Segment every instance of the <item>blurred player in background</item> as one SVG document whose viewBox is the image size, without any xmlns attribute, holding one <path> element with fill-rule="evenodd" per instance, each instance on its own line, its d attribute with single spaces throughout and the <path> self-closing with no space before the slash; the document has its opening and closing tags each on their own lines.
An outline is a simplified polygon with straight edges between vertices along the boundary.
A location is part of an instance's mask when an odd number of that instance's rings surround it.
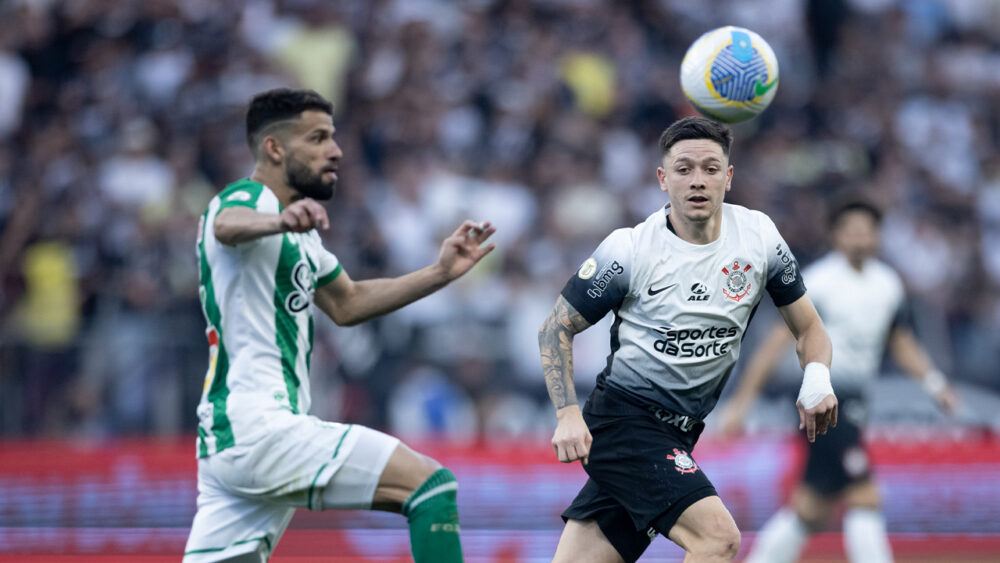
<svg viewBox="0 0 1000 563">
<path fill-rule="evenodd" d="M 467 221 L 443 242 L 437 263 L 395 279 L 352 281 L 335 256 L 324 249 L 316 229 L 330 227 L 327 212 L 317 201 L 332 197 L 342 152 L 333 137 L 332 105 L 313 91 L 278 89 L 255 95 L 247 112 L 247 138 L 257 163 L 251 176 L 231 184 L 212 200 L 199 226 L 200 295 L 208 325 L 210 364 L 198 410 L 198 507 L 185 552 L 184 561 L 265 561 L 271 554 L 296 509 L 375 509 L 402 513 L 409 521 L 412 552 L 417 563 L 461 562 L 455 477 L 449 470 L 385 434 L 362 426 L 325 422 L 308 415 L 310 403 L 309 371 L 313 331 L 313 303 L 339 325 L 353 325 L 392 311 L 436 291 L 468 271 L 495 246 L 480 247 L 496 229 Z"/>
<path fill-rule="evenodd" d="M 810 532 L 823 530 L 836 502 L 842 499 L 848 504 L 843 526 L 845 545 L 851 561 L 878 563 L 891 561 L 891 552 L 880 507 L 881 501 L 861 439 L 861 429 L 866 419 L 865 386 L 877 375 L 887 341 L 894 361 L 913 379 L 920 381 L 945 412 L 952 413 L 956 406 L 956 395 L 915 338 L 907 312 L 902 281 L 892 268 L 875 258 L 879 245 L 881 212 L 863 199 L 852 198 L 837 205 L 832 211 L 830 221 L 834 250 L 805 270 L 804 275 L 820 315 L 831 336 L 834 352 L 833 378 L 840 403 L 840 424 L 822 441 L 808 445 L 808 458 L 803 480 L 792 494 L 790 507 L 781 510 L 764 525 L 747 561 L 776 563 L 796 561 Z M 755 398 L 792 340 L 792 335 L 778 323 L 748 363 L 746 373 L 734 395 L 721 414 L 723 432 L 732 436 L 739 432 Z"/>
<path fill-rule="evenodd" d="M 729 127 L 702 117 L 688 117 L 673 123 L 661 136 L 662 167 L 656 169 L 661 190 L 669 195 L 669 203 L 635 227 L 618 229 L 608 236 L 566 285 L 538 335 L 547 387 L 559 419 L 552 442 L 560 462 L 581 461 L 590 478 L 563 516 L 566 523 L 553 560 L 560 562 L 636 561 L 659 532 L 686 549 L 688 562 L 731 561 L 739 549 L 740 535 L 735 522 L 691 454 L 704 425 L 702 420 L 713 409 L 738 357 L 742 337 L 765 288 L 799 342 L 800 360 L 805 372 L 797 407 L 810 441 L 836 422 L 837 402 L 829 381 L 831 343 L 804 287 L 794 259 L 772 221 L 763 213 L 723 203 L 734 173 L 728 159 L 733 136 Z M 572 375 L 572 338 L 613 310 L 616 318 L 611 330 L 611 356 L 582 412 L 577 402 Z"/>
</svg>

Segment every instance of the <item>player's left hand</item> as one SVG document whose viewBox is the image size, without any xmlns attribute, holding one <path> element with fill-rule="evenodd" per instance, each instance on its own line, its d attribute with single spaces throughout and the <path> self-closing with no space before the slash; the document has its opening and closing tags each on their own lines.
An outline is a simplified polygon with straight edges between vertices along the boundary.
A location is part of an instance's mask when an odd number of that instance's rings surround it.
<svg viewBox="0 0 1000 563">
<path fill-rule="evenodd" d="M 484 247 L 480 246 L 497 230 L 487 221 L 478 224 L 470 220 L 465 220 L 459 228 L 450 236 L 443 241 L 439 256 L 438 265 L 443 269 L 448 280 L 453 280 L 461 276 L 471 269 L 478 261 L 495 249 L 496 245 L 492 243 Z"/>
<path fill-rule="evenodd" d="M 822 434 L 826 434 L 829 428 L 837 426 L 838 410 L 838 402 L 834 394 L 829 394 L 817 405 L 809 409 L 805 409 L 800 401 L 796 403 L 799 412 L 800 422 L 799 430 L 806 429 L 807 438 L 810 443 L 815 442 L 817 433 Z"/>
</svg>

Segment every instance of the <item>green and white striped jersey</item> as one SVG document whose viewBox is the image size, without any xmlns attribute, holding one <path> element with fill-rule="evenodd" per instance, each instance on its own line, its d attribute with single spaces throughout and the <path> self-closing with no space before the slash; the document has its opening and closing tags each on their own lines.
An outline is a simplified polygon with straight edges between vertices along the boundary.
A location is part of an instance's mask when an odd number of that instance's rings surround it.
<svg viewBox="0 0 1000 563">
<path fill-rule="evenodd" d="M 202 395 L 197 411 L 199 420 L 197 445 L 198 457 L 205 457 L 239 443 L 250 442 L 268 430 L 268 414 L 279 408 L 298 413 L 308 413 L 311 401 L 308 375 L 313 338 L 312 306 L 314 291 L 337 277 L 343 271 L 338 259 L 324 248 L 317 232 L 274 234 L 234 246 L 223 245 L 214 236 L 214 219 L 222 209 L 240 206 L 278 215 L 282 207 L 273 192 L 265 186 L 247 178 L 229 185 L 211 201 L 199 224 L 197 242 L 197 253 L 200 265 L 199 295 L 206 320 L 210 357 Z"/>
</svg>

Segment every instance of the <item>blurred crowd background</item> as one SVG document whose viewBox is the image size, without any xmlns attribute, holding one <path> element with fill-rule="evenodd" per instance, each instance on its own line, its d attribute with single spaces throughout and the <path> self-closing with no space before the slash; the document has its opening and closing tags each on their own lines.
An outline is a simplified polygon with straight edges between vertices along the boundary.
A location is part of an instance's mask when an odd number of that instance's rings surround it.
<svg viewBox="0 0 1000 563">
<path fill-rule="evenodd" d="M 257 91 L 280 86 L 310 87 L 335 101 L 337 138 L 345 153 L 338 192 L 328 205 L 333 226 L 321 236 L 354 279 L 398 275 L 435 261 L 440 242 L 464 217 L 495 222 L 499 248 L 467 277 L 415 305 L 360 327 L 340 328 L 318 315 L 312 369 L 314 414 L 418 437 L 528 437 L 546 443 L 554 420 L 539 367 L 536 334 L 565 280 L 612 229 L 637 223 L 667 201 L 656 185 L 657 136 L 673 119 L 693 113 L 678 87 L 678 68 L 686 46 L 701 33 L 727 23 L 749 27 L 768 39 L 782 66 L 776 101 L 761 117 L 736 127 L 734 186 L 727 200 L 768 212 L 804 265 L 828 251 L 825 215 L 830 201 L 849 190 L 861 190 L 885 209 L 883 254 L 901 273 L 913 298 L 918 334 L 964 396 L 968 424 L 991 424 L 984 401 L 1000 393 L 1000 41 L 1000 2 L 989 0 L 726 0 L 717 2 L 560 0 L 219 0 L 8 0 L 0 6 L 0 435 L 90 437 L 192 433 L 207 357 L 194 251 L 196 221 L 215 192 L 253 170 L 242 123 L 247 102 Z M 947 422 L 936 415 L 917 387 L 888 378 L 876 388 L 876 422 Z M 605 361 L 608 319 L 576 339 L 576 377 L 583 397 Z M 769 390 L 772 398 L 797 384 L 793 361 Z M 771 307 L 760 307 L 758 332 L 776 317 Z M 745 341 L 744 358 L 754 350 L 755 332 Z"/>
</svg>

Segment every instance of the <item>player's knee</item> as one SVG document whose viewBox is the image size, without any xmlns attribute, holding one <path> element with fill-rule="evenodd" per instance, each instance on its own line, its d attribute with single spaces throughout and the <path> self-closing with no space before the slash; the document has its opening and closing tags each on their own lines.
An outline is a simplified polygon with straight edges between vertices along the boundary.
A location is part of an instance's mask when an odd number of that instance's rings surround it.
<svg viewBox="0 0 1000 563">
<path fill-rule="evenodd" d="M 435 459 L 425 455 L 418 454 L 418 463 L 415 464 L 412 471 L 414 478 L 411 482 L 408 493 L 411 494 L 417 490 L 441 469 L 444 469 L 443 465 Z"/>
<path fill-rule="evenodd" d="M 438 519 L 450 521 L 454 521 L 457 527 L 457 495 L 458 483 L 453 473 L 448 469 L 438 464 L 439 468 L 435 471 L 418 487 L 412 492 L 403 504 L 401 513 L 411 519 L 421 513 L 432 512 L 440 516 Z"/>
<path fill-rule="evenodd" d="M 801 510 L 796 506 L 795 514 L 799 521 L 805 528 L 809 534 L 819 533 L 825 530 L 827 526 L 829 515 L 822 511 L 818 510 Z"/>
<path fill-rule="evenodd" d="M 871 482 L 865 482 L 865 483 L 849 488 L 845 495 L 845 503 L 848 507 L 853 508 L 876 510 L 880 510 L 881 504 L 881 495 L 877 486 Z"/>
<path fill-rule="evenodd" d="M 704 530 L 699 538 L 689 550 L 694 555 L 717 558 L 730 561 L 736 557 L 741 544 L 741 533 L 734 523 L 730 522 L 726 523 L 719 522 L 707 530 Z"/>
<path fill-rule="evenodd" d="M 734 525 L 716 536 L 716 548 L 718 555 L 729 558 L 730 560 L 734 559 L 739 551 L 741 543 L 741 533 Z"/>
<path fill-rule="evenodd" d="M 416 452 L 401 442 L 394 451 L 380 476 L 379 481 L 372 498 L 372 508 L 378 510 L 386 510 L 400 513 L 403 503 L 407 500 L 441 469 L 442 465 L 434 459 Z"/>
<path fill-rule="evenodd" d="M 823 531 L 826 527 L 830 516 L 831 505 L 816 494 L 811 492 L 807 492 L 800 489 L 796 491 L 792 498 L 792 507 L 799 520 L 809 533 L 815 533 Z"/>
</svg>

